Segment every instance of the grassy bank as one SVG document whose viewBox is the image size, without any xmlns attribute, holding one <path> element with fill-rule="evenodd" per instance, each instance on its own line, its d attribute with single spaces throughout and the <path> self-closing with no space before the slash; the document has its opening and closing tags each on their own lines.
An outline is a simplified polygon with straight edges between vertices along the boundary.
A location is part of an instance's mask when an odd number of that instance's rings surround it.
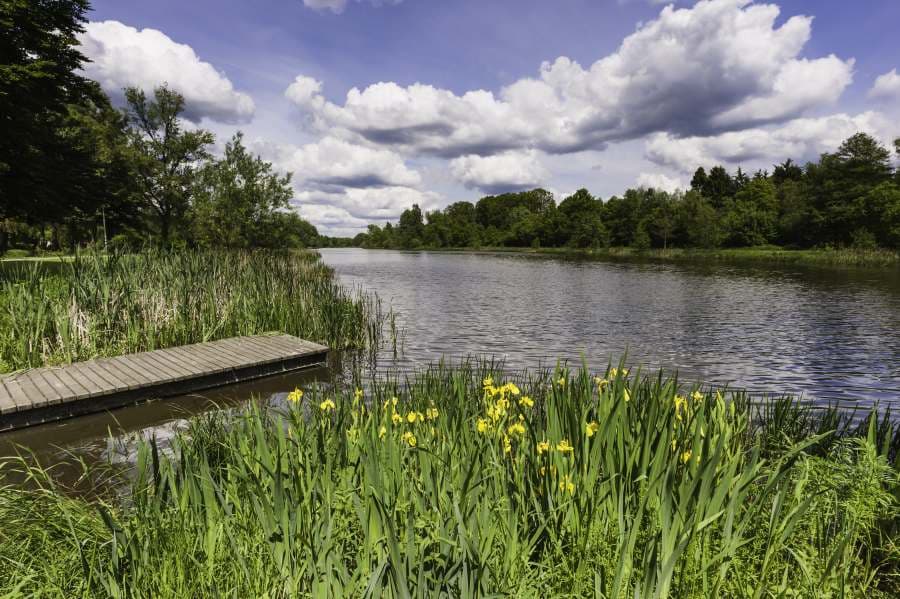
<svg viewBox="0 0 900 599">
<path fill-rule="evenodd" d="M 499 247 L 465 248 L 443 248 L 430 251 L 447 251 L 500 252 L 570 256 L 592 259 L 649 261 L 664 262 L 684 262 L 765 263 L 806 265 L 836 267 L 859 267 L 900 268 L 900 252 L 882 249 L 872 250 L 841 249 L 819 250 L 794 250 L 768 246 L 755 248 L 697 249 L 684 249 L 680 248 L 639 250 L 626 247 L 602 248 L 521 248 Z"/>
<path fill-rule="evenodd" d="M 526 373 L 512 381 L 477 365 L 433 368 L 398 382 L 385 381 L 366 391 L 294 393 L 281 408 L 201 417 L 168 453 L 145 443 L 122 498 L 90 502 L 63 494 L 43 472 L 31 470 L 38 488 L 7 487 L 0 492 L 0 591 L 52 597 L 360 597 L 589 596 L 610 597 L 891 597 L 900 592 L 900 488 L 896 457 L 900 436 L 887 422 L 871 418 L 858 426 L 834 412 L 815 413 L 790 399 L 757 409 L 744 396 L 679 386 L 675 379 L 610 370 L 595 377 L 586 372 Z"/>
<path fill-rule="evenodd" d="M 338 348 L 362 348 L 374 343 L 380 328 L 381 310 L 376 298 L 342 288 L 316 254 L 304 252 L 274 252 L 182 251 L 103 256 L 79 256 L 69 260 L 4 265 L 0 273 L 0 372 L 192 343 L 246 334 L 281 331 Z"/>
</svg>

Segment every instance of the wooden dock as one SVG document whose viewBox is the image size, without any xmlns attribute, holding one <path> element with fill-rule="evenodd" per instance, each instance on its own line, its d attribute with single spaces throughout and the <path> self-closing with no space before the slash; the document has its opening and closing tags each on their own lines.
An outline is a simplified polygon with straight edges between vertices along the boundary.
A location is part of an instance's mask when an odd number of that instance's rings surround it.
<svg viewBox="0 0 900 599">
<path fill-rule="evenodd" d="M 129 405 L 146 400 L 184 394 L 252 379 L 325 364 L 329 348 L 288 335 L 261 335 L 234 338 L 75 363 L 66 366 L 37 368 L 0 377 L 0 431 L 13 429 Z"/>
</svg>

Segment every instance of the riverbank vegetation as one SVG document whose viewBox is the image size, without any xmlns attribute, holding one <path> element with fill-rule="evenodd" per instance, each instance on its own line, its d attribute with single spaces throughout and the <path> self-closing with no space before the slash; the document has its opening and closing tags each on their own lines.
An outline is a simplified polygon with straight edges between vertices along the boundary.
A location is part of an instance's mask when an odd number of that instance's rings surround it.
<svg viewBox="0 0 900 599">
<path fill-rule="evenodd" d="M 745 597 L 891 597 L 900 592 L 900 485 L 897 456 L 900 435 L 890 422 L 874 413 L 860 421 L 834 411 L 817 412 L 789 398 L 758 406 L 743 395 L 680 385 L 675 378 L 630 372 L 620 366 L 594 376 L 585 371 L 530 372 L 510 379 L 482 364 L 434 367 L 398 381 L 387 379 L 364 391 L 297 390 L 274 408 L 251 407 L 241 414 L 216 413 L 199 418 L 166 449 L 148 441 L 141 445 L 134 470 L 119 480 L 121 495 L 84 498 L 64 493 L 46 472 L 27 466 L 32 485 L 4 487 L 0 493 L 0 591 L 48 597 L 353 596 L 393 597 L 450 596 Z M 5 469 L 26 467 L 16 460 Z"/>
<path fill-rule="evenodd" d="M 4 119 L 4 134 L 0 140 L 0 257 L 10 248 L 36 253 L 49 250 L 73 252 L 83 246 L 140 248 L 146 245 L 169 247 L 310 247 L 318 244 L 318 232 L 288 206 L 293 194 L 289 174 L 282 175 L 247 149 L 240 132 L 227 141 L 220 157 L 211 153 L 216 141 L 213 133 L 184 122 L 185 100 L 180 94 L 164 86 L 149 95 L 136 88 L 125 89 L 126 110 L 116 110 L 98 84 L 81 76 L 84 60 L 76 36 L 83 31 L 88 3 L 81 0 L 4 2 L 0 6 L 6 52 L 0 66 L 0 112 Z"/>
<path fill-rule="evenodd" d="M 336 349 L 371 347 L 378 342 L 383 315 L 377 298 L 363 292 L 345 289 L 336 281 L 332 270 L 323 264 L 317 254 L 303 251 L 227 250 L 147 251 L 138 254 L 80 255 L 66 261 L 7 263 L 0 271 L 0 372 L 168 347 L 242 335 L 279 331 L 322 343 Z"/>
<path fill-rule="evenodd" d="M 542 189 L 484 197 L 476 203 L 460 202 L 424 215 L 417 205 L 403 212 L 397 224 L 373 225 L 352 240 L 355 245 L 373 248 L 521 247 L 546 248 L 628 248 L 635 251 L 678 248 L 711 249 L 777 245 L 787 248 L 850 248 L 863 251 L 900 249 L 900 172 L 892 167 L 890 151 L 862 132 L 847 139 L 836 152 L 823 154 L 819 161 L 800 166 L 789 159 L 775 166 L 771 173 L 762 170 L 749 177 L 739 169 L 733 175 L 720 165 L 708 171 L 698 167 L 688 191 L 671 193 L 653 188 L 628 189 L 624 194 L 603 201 L 582 188 L 556 205 L 553 194 Z M 895 146 L 900 153 L 900 139 Z"/>
<path fill-rule="evenodd" d="M 496 247 L 462 248 L 441 248 L 436 251 L 444 251 L 535 254 L 562 256 L 568 258 L 632 261 L 669 262 L 722 262 L 734 264 L 748 264 L 759 263 L 857 267 L 900 267 L 900 251 L 879 248 L 871 249 L 852 248 L 788 249 L 776 246 L 707 249 L 699 248 L 654 248 L 642 250 L 629 247 L 587 248 L 560 247 L 556 248 L 521 248 L 502 246 Z"/>
</svg>

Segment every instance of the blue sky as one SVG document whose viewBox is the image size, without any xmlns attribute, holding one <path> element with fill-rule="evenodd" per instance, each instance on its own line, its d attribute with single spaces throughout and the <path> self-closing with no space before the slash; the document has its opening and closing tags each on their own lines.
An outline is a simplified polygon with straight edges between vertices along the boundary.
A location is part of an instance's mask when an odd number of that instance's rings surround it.
<svg viewBox="0 0 900 599">
<path fill-rule="evenodd" d="M 125 84 L 150 88 L 164 82 L 186 94 L 189 118 L 224 140 L 240 129 L 254 149 L 281 169 L 293 171 L 298 210 L 326 233 L 353 234 L 367 223 L 393 219 L 413 201 L 431 208 L 500 191 L 542 185 L 562 198 L 582 185 L 603 199 L 639 184 L 673 188 L 685 185 L 696 164 L 762 169 L 788 156 L 810 160 L 859 129 L 887 141 L 900 134 L 900 45 L 895 40 L 900 18 L 900 2 L 704 0 L 667 5 L 647 0 L 500 0 L 496 1 L 444 0 L 211 0 L 177 1 L 95 0 L 83 46 L 94 62 L 85 69 L 116 98 Z"/>
</svg>

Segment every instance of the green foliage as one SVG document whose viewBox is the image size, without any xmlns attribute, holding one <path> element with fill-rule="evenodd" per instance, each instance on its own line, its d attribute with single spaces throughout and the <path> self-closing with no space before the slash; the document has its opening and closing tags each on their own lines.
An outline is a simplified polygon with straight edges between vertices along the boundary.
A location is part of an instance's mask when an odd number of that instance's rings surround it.
<svg viewBox="0 0 900 599">
<path fill-rule="evenodd" d="M 86 0 L 1 0 L 0 7 L 0 105 L 4 133 L 0 136 L 0 219 L 26 216 L 34 202 L 44 200 L 44 194 L 34 194 L 33 185 L 46 180 L 46 194 L 51 196 L 62 191 L 67 183 L 57 176 L 56 168 L 65 164 L 66 155 L 75 150 L 60 132 L 70 104 L 79 102 L 90 86 L 77 72 L 85 59 L 79 49 L 77 35 L 82 31 L 88 4 Z"/>
<path fill-rule="evenodd" d="M 753 247 L 778 243 L 792 247 L 851 247 L 861 250 L 900 247 L 900 182 L 890 163 L 888 151 L 869 135 L 857 134 L 845 141 L 835 154 L 824 154 L 818 162 L 801 167 L 789 159 L 775 166 L 771 175 L 761 171 L 749 177 L 739 168 L 733 176 L 721 166 L 696 169 L 689 191 L 671 193 L 648 188 L 630 189 L 603 202 L 582 188 L 556 205 L 552 195 L 543 189 L 483 197 L 475 204 L 460 202 L 429 214 L 424 225 L 414 212 L 404 213 L 399 227 L 374 225 L 354 239 L 354 244 L 369 247 L 496 247 L 585 248 L 618 247 L 639 249 Z"/>
<path fill-rule="evenodd" d="M 201 169 L 194 192 L 195 196 L 192 213 L 193 239 L 202 246 L 215 247 L 278 247 L 272 242 L 285 242 L 278 230 L 291 224 L 278 215 L 289 206 L 289 201 L 293 196 L 289 175 L 281 176 L 273 172 L 272 165 L 249 153 L 243 144 L 243 136 L 239 132 L 226 144 L 224 157 L 220 160 L 211 160 Z M 309 230 L 297 230 L 297 236 L 309 237 Z M 302 243 L 299 238 L 294 246 Z"/>
<path fill-rule="evenodd" d="M 267 164 L 249 155 L 236 137 L 222 160 L 212 160 L 208 150 L 214 139 L 210 132 L 183 126 L 180 116 L 186 107 L 183 96 L 163 86 L 149 95 L 136 88 L 126 89 L 127 108 L 124 113 L 114 110 L 97 83 L 83 78 L 80 71 L 85 58 L 80 52 L 77 36 L 82 32 L 88 8 L 87 0 L 0 0 L 0 111 L 4 129 L 0 139 L 0 256 L 12 245 L 35 251 L 48 249 L 73 251 L 84 244 L 105 245 L 113 238 L 130 247 L 141 247 L 153 237 L 160 245 L 291 246 L 315 245 L 320 239 L 309 224 L 285 209 L 292 194 L 287 178 L 275 175 Z M 194 193 L 202 200 L 195 206 Z"/>
<path fill-rule="evenodd" d="M 126 99 L 128 103 L 127 119 L 130 125 L 130 140 L 135 168 L 138 174 L 144 203 L 150 208 L 157 220 L 158 231 L 162 245 L 168 245 L 174 233 L 180 233 L 183 238 L 187 231 L 172 231 L 184 226 L 192 197 L 197 163 L 210 157 L 207 147 L 214 142 L 213 134 L 200 129 L 185 131 L 180 120 L 185 104 L 183 96 L 163 86 L 154 90 L 153 99 L 148 99 L 145 93 L 137 88 L 126 88 Z"/>
<path fill-rule="evenodd" d="M 814 428 L 793 428 L 784 416 L 770 422 L 747 396 L 679 385 L 676 378 L 629 373 L 619 365 L 594 377 L 586 371 L 524 372 L 512 382 L 487 363 L 440 365 L 397 379 L 381 380 L 365 391 L 308 389 L 271 408 L 250 407 L 242 413 L 217 412 L 197 419 L 165 447 L 150 440 L 140 443 L 135 469 L 116 480 L 119 496 L 91 502 L 67 497 L 44 472 L 19 462 L 6 468 L 24 470 L 34 484 L 0 489 L 0 591 L 49 596 L 147 597 L 444 596 L 747 597 L 890 597 L 898 591 L 898 475 L 872 425 L 860 434 L 813 433 L 829 424 L 795 400 L 782 400 L 782 413 L 797 415 Z M 781 425 L 790 439 L 775 445 Z"/>
<path fill-rule="evenodd" d="M 236 251 L 214 250 L 78 256 L 72 260 L 49 263 L 26 263 L 0 272 L 0 361 L 11 370 L 68 362 L 278 330 L 339 348 L 365 348 L 377 343 L 382 315 L 377 300 L 361 293 L 351 293 L 340 286 L 316 254 L 302 252 Z"/>
</svg>

